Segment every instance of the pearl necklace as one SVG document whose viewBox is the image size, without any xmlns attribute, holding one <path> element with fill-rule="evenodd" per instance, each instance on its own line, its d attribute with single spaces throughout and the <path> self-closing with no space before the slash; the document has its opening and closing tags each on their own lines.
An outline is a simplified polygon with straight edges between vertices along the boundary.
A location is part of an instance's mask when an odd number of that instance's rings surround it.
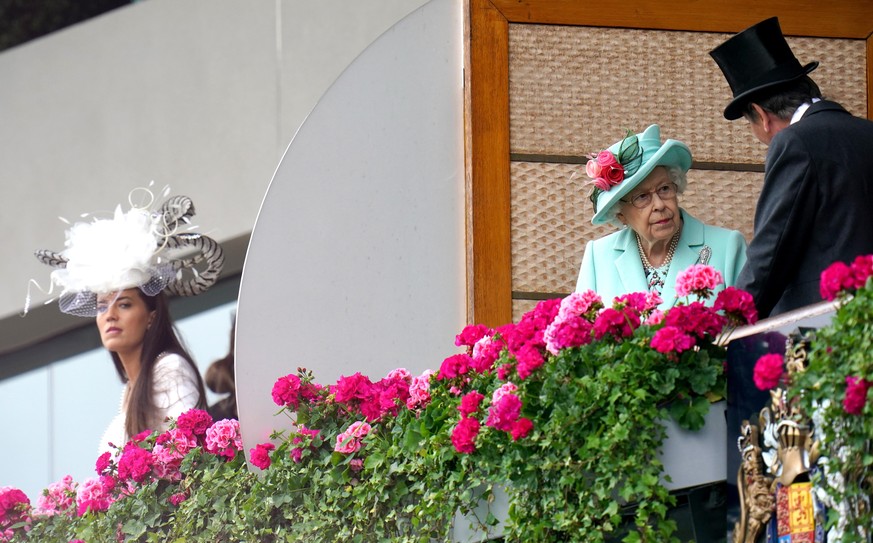
<svg viewBox="0 0 873 543">
<path fill-rule="evenodd" d="M 650 291 L 656 291 L 659 293 L 663 289 L 667 273 L 680 237 L 681 230 L 676 232 L 669 242 L 667 253 L 664 261 L 661 266 L 656 267 L 651 264 L 646 255 L 639 235 L 635 233 L 639 253 L 645 274 L 648 280 L 648 286 Z"/>
</svg>

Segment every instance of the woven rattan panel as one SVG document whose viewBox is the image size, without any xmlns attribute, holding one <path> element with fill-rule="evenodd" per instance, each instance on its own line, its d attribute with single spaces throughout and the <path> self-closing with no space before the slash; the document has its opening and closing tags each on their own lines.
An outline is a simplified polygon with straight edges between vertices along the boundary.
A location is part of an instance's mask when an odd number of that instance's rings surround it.
<svg viewBox="0 0 873 543">
<path fill-rule="evenodd" d="M 511 187 L 512 287 L 514 292 L 569 293 L 574 289 L 585 243 L 616 230 L 611 226 L 594 227 L 591 223 L 592 209 L 587 196 L 589 188 L 578 179 L 571 179 L 578 165 L 552 163 L 512 162 L 511 167 Z M 688 174 L 688 189 L 679 197 L 682 207 L 706 223 L 740 230 L 747 239 L 751 239 L 755 200 L 763 180 L 762 173 L 704 170 L 691 170 Z"/>
<path fill-rule="evenodd" d="M 708 52 L 731 35 L 725 34 L 512 24 L 509 31 L 510 103 L 510 132 L 512 153 L 556 155 L 584 155 L 601 149 L 618 140 L 626 128 L 639 132 L 652 122 L 661 124 L 663 137 L 679 139 L 690 145 L 696 161 L 732 163 L 762 163 L 766 149 L 750 136 L 745 120 L 728 122 L 721 115 L 730 98 L 730 91 L 720 71 Z M 826 96 L 839 102 L 855 115 L 866 116 L 866 45 L 864 40 L 808 38 L 789 38 L 790 45 L 802 63 L 819 60 L 821 65 L 812 75 Z"/>
<path fill-rule="evenodd" d="M 531 310 L 535 307 L 539 300 L 513 300 L 512 305 L 512 322 L 517 323 L 525 313 Z"/>
</svg>

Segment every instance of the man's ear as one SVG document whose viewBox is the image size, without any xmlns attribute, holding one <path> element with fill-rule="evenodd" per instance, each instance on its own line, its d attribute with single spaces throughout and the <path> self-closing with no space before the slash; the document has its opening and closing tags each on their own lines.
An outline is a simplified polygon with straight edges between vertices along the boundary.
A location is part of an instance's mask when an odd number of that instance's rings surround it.
<svg viewBox="0 0 873 543">
<path fill-rule="evenodd" d="M 761 127 L 764 131 L 764 133 L 772 137 L 783 128 L 789 124 L 786 122 L 781 122 L 781 119 L 752 101 L 752 108 L 761 120 Z"/>
<path fill-rule="evenodd" d="M 771 133 L 772 123 L 772 119 L 769 113 L 756 103 L 750 103 L 751 106 L 761 121 L 762 126 L 763 130 L 767 133 Z"/>
</svg>

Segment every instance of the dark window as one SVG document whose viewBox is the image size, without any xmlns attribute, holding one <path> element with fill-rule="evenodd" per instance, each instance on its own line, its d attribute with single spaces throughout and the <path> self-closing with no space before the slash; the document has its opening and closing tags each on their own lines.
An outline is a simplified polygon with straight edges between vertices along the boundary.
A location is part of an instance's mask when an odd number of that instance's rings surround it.
<svg viewBox="0 0 873 543">
<path fill-rule="evenodd" d="M 10 48 L 104 13 L 119 7 L 131 4 L 133 0 L 0 0 L 0 51 Z"/>
</svg>

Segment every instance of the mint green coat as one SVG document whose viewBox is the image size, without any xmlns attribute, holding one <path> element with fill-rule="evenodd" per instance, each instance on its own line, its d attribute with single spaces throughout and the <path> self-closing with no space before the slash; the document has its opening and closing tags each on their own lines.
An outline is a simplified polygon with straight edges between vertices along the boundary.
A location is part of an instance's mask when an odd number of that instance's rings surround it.
<svg viewBox="0 0 873 543">
<path fill-rule="evenodd" d="M 633 230 L 625 228 L 617 232 L 587 243 L 583 257 L 576 288 L 577 293 L 590 288 L 599 294 L 608 307 L 614 297 L 631 292 L 646 292 L 648 287 Z M 681 235 L 671 263 L 661 296 L 663 302 L 659 308 L 665 310 L 676 303 L 675 283 L 677 274 L 700 261 L 701 252 L 705 246 L 712 249 L 708 264 L 722 273 L 726 284 L 719 286 L 716 292 L 735 284 L 738 275 L 746 260 L 746 241 L 738 231 L 703 224 L 685 210 L 681 210 L 684 223 Z M 710 306 L 714 301 L 714 296 L 708 300 Z"/>
</svg>

